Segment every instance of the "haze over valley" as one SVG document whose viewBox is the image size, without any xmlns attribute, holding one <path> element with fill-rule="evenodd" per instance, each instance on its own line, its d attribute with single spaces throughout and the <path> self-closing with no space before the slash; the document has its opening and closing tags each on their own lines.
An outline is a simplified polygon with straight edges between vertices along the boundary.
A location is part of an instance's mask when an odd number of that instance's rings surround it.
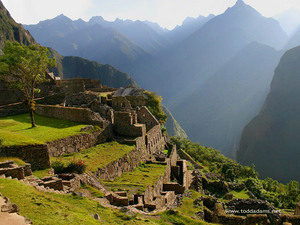
<svg viewBox="0 0 300 225">
<path fill-rule="evenodd" d="M 296 9 L 279 13 L 273 18 L 264 16 L 254 8 L 243 1 L 239 0 L 221 13 L 214 15 L 209 13 L 205 16 L 187 17 L 183 22 L 172 29 L 163 28 L 158 23 L 147 20 L 128 20 L 116 19 L 112 21 L 105 20 L 101 15 L 94 16 L 87 20 L 78 19 L 73 20 L 63 14 L 41 21 L 36 24 L 24 25 L 38 43 L 56 50 L 66 68 L 76 67 L 76 62 L 70 62 L 69 56 L 79 57 L 76 61 L 85 64 L 80 58 L 82 58 L 102 64 L 108 64 L 125 73 L 122 79 L 131 85 L 137 85 L 145 89 L 154 91 L 163 97 L 163 104 L 167 107 L 166 111 L 172 112 L 175 121 L 166 125 L 168 130 L 184 130 L 189 139 L 202 145 L 216 148 L 227 156 L 249 164 L 257 162 L 254 155 L 252 160 L 244 160 L 240 148 L 240 139 L 244 129 L 251 120 L 260 113 L 266 103 L 275 69 L 285 51 L 300 45 L 300 19 L 297 15 Z M 68 78 L 81 76 L 80 73 L 69 72 Z M 278 179 L 275 174 L 261 173 L 265 176 L 271 176 Z M 299 150 L 293 155 L 299 160 Z M 99 78 L 96 73 L 92 78 Z M 174 129 L 174 123 L 179 128 Z"/>
</svg>

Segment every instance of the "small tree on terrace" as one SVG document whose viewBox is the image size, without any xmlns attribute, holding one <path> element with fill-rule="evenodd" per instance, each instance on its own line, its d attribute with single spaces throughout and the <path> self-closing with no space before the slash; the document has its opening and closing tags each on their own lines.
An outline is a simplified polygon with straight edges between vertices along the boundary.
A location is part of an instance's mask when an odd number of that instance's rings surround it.
<svg viewBox="0 0 300 225">
<path fill-rule="evenodd" d="M 34 115 L 35 105 L 34 98 L 36 93 L 41 91 L 35 87 L 39 83 L 46 81 L 45 74 L 48 68 L 56 65 L 55 59 L 49 58 L 50 54 L 47 48 L 39 45 L 34 45 L 26 46 L 17 42 L 13 42 L 7 41 L 4 46 L 3 51 L 4 55 L 0 56 L 0 78 L 8 83 L 10 88 L 18 89 L 23 92 L 25 98 L 25 102 L 28 106 L 29 109 L 32 127 L 35 127 Z"/>
</svg>

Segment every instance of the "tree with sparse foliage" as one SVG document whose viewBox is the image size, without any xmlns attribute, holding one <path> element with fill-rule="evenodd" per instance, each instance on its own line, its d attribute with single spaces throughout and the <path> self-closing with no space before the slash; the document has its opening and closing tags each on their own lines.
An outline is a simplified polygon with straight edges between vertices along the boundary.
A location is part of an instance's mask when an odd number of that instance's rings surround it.
<svg viewBox="0 0 300 225">
<path fill-rule="evenodd" d="M 25 102 L 29 109 L 32 127 L 35 127 L 34 115 L 33 113 L 35 109 L 35 100 L 34 102 L 35 93 L 38 93 L 40 90 L 36 88 L 36 85 L 42 82 L 46 81 L 45 74 L 48 68 L 56 66 L 55 59 L 49 58 L 50 54 L 47 48 L 39 45 L 31 45 L 27 46 L 23 44 L 17 42 L 13 42 L 7 41 L 4 46 L 3 51 L 4 55 L 0 56 L 0 78 L 8 83 L 9 87 L 17 89 L 23 92 L 25 98 Z"/>
<path fill-rule="evenodd" d="M 168 116 L 163 112 L 161 104 L 162 98 L 162 97 L 157 94 L 158 93 L 147 91 L 145 91 L 144 94 L 146 97 L 147 107 L 160 123 L 162 126 L 166 121 Z"/>
</svg>

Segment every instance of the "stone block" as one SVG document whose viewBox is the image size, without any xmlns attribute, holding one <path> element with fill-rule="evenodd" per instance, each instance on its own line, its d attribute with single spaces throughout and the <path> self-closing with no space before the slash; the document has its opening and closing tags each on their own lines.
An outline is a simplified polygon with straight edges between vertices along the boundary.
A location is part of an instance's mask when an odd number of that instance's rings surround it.
<svg viewBox="0 0 300 225">
<path fill-rule="evenodd" d="M 180 175 L 180 166 L 171 166 L 171 170 L 173 175 L 177 177 L 181 176 Z"/>
<path fill-rule="evenodd" d="M 19 179 L 23 179 L 25 178 L 24 169 L 22 166 L 18 166 L 14 168 L 1 168 L 0 171 L 0 175 L 1 175 L 5 174 L 6 177 L 10 177 Z"/>
<path fill-rule="evenodd" d="M 269 223 L 267 215 L 263 214 L 248 214 L 246 218 L 246 225 L 254 225 L 258 224 L 263 225 L 268 225 Z"/>
<path fill-rule="evenodd" d="M 217 223 L 224 225 L 245 225 L 245 217 L 239 216 L 230 215 L 226 215 L 224 216 L 219 216 L 218 219 Z"/>
<path fill-rule="evenodd" d="M 0 168 L 6 168 L 10 167 L 10 165 L 14 164 L 14 161 L 12 160 L 7 160 L 9 161 L 0 162 Z"/>
<path fill-rule="evenodd" d="M 168 191 L 167 193 L 166 191 L 165 198 L 165 202 L 166 206 L 169 206 L 173 204 L 176 199 L 176 196 L 174 191 Z"/>
<path fill-rule="evenodd" d="M 127 192 L 125 191 L 118 191 L 120 192 L 116 192 L 114 193 L 120 196 L 127 197 Z"/>
<path fill-rule="evenodd" d="M 165 205 L 165 197 L 163 196 L 157 196 L 154 202 L 156 207 L 156 209 L 162 209 Z"/>
<path fill-rule="evenodd" d="M 300 203 L 298 203 L 297 202 L 296 207 L 294 215 L 300 215 Z"/>
<path fill-rule="evenodd" d="M 106 199 L 109 200 L 110 204 L 117 206 L 127 206 L 129 205 L 129 201 L 128 197 L 123 197 L 111 192 L 109 194 L 108 192 L 105 196 Z"/>
<path fill-rule="evenodd" d="M 24 170 L 25 176 L 31 176 L 32 175 L 31 164 L 27 163 L 26 163 L 24 167 Z"/>
<path fill-rule="evenodd" d="M 163 191 L 173 191 L 177 194 L 183 194 L 185 190 L 185 189 L 186 188 L 181 185 L 177 183 L 170 182 L 168 183 L 163 184 Z"/>
<path fill-rule="evenodd" d="M 61 179 L 53 179 L 55 180 L 51 180 L 43 182 L 42 185 L 43 185 L 47 188 L 45 189 L 50 188 L 56 190 L 64 191 L 62 190 L 64 190 L 63 183 Z"/>
<path fill-rule="evenodd" d="M 280 219 L 281 223 L 287 222 L 292 224 L 295 225 L 300 225 L 300 216 L 298 215 L 292 215 L 282 214 L 281 216 L 280 214 Z"/>
</svg>

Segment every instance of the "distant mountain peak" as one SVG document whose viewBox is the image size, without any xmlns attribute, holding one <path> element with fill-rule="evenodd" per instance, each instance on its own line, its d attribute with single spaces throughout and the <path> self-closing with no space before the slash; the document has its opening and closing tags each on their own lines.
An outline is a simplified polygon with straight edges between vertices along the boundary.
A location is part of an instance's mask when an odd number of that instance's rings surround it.
<svg viewBox="0 0 300 225">
<path fill-rule="evenodd" d="M 242 0 L 237 0 L 236 4 L 235 5 L 235 6 L 239 6 L 246 5 L 244 1 Z"/>
<path fill-rule="evenodd" d="M 255 9 L 249 5 L 247 4 L 242 0 L 237 0 L 236 4 L 233 6 L 228 8 L 225 13 L 228 12 L 236 14 L 243 16 L 251 15 L 261 16 L 261 14 Z"/>
</svg>

